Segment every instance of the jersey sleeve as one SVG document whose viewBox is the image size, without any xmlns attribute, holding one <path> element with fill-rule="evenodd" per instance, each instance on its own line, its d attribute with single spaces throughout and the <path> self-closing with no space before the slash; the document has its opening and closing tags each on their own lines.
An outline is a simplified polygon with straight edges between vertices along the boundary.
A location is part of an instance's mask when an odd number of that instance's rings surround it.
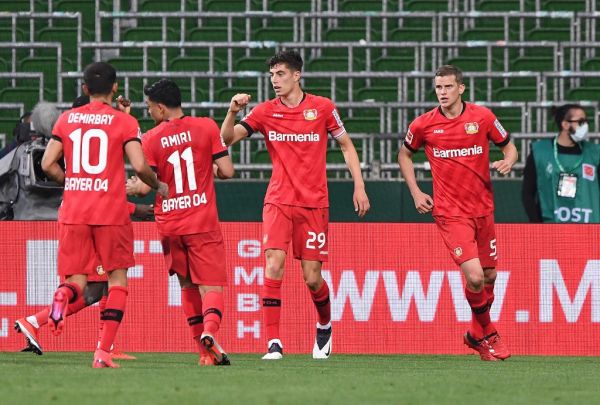
<svg viewBox="0 0 600 405">
<path fill-rule="evenodd" d="M 510 137 L 508 133 L 504 128 L 497 118 L 494 113 L 487 109 L 487 121 L 489 128 L 487 136 L 494 144 L 500 147 L 507 145 L 510 141 Z"/>
<path fill-rule="evenodd" d="M 326 123 L 327 131 L 331 134 L 333 138 L 338 138 L 346 133 L 343 121 L 341 119 L 338 111 L 334 103 L 330 102 L 327 108 Z"/>
<path fill-rule="evenodd" d="M 156 159 L 153 152 L 151 147 L 151 143 L 150 139 L 151 137 L 149 133 L 146 133 L 142 138 L 142 147 L 145 158 L 149 166 L 153 167 L 157 167 Z"/>
<path fill-rule="evenodd" d="M 122 141 L 124 145 L 131 141 L 141 141 L 141 132 L 138 121 L 133 117 L 125 114 L 125 118 L 123 121 L 123 132 L 122 130 L 123 137 Z"/>
<path fill-rule="evenodd" d="M 252 135 L 256 131 L 263 133 L 263 126 L 261 125 L 264 107 L 263 109 L 262 104 L 259 104 L 252 109 L 239 123 L 244 126 L 248 132 L 248 136 Z"/>
<path fill-rule="evenodd" d="M 211 148 L 213 160 L 216 160 L 220 158 L 228 155 L 228 150 L 226 145 L 222 137 L 221 137 L 219 128 L 213 119 L 207 118 L 206 121 L 206 128 L 210 134 L 211 142 Z"/>
<path fill-rule="evenodd" d="M 63 129 L 64 116 L 65 118 L 66 113 L 64 113 L 59 116 L 59 118 L 54 125 L 54 126 L 52 130 L 52 139 L 54 139 L 60 142 L 64 141 L 63 140 L 63 132 L 62 127 Z"/>
<path fill-rule="evenodd" d="M 404 140 L 404 144 L 408 149 L 414 153 L 417 152 L 422 145 L 424 136 L 423 130 L 419 118 L 410 124 L 408 129 Z"/>
</svg>

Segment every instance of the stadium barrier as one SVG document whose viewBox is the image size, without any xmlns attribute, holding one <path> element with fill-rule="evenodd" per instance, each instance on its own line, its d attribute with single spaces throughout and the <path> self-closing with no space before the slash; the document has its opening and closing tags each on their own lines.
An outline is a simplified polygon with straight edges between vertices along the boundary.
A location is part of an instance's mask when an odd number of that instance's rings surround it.
<svg viewBox="0 0 600 405">
<path fill-rule="evenodd" d="M 464 296 L 462 275 L 451 260 L 433 224 L 376 223 L 332 223 L 330 227 L 329 262 L 324 265 L 324 274 L 330 285 L 334 335 L 333 351 L 337 353 L 404 353 L 461 354 L 469 352 L 462 344 L 462 335 L 469 325 L 471 313 Z M 501 224 L 497 227 L 499 260 L 496 296 L 491 315 L 515 355 L 600 355 L 596 337 L 600 329 L 600 231 L 599 225 L 531 225 Z M 136 264 L 130 271 L 130 293 L 124 320 L 117 342 L 122 349 L 135 352 L 156 351 L 194 351 L 180 303 L 180 294 L 176 279 L 168 278 L 164 268 L 158 235 L 153 223 L 134 223 Z M 12 329 L 13 321 L 47 306 L 58 281 L 56 273 L 57 224 L 53 222 L 1 222 L 0 249 L 3 275 L 0 282 L 0 347 L 6 351 L 21 349 L 24 339 Z M 260 308 L 260 289 L 264 279 L 261 246 L 261 227 L 259 223 L 223 222 L 229 277 L 223 326 L 218 336 L 224 347 L 230 352 L 262 352 L 265 347 Z M 289 259 L 283 288 L 282 337 L 286 353 L 309 353 L 313 343 L 316 316 L 297 261 Z M 46 328 L 39 334 L 44 350 L 73 351 L 94 350 L 97 335 L 98 310 L 95 306 L 67 319 L 65 334 L 53 338 Z"/>
</svg>

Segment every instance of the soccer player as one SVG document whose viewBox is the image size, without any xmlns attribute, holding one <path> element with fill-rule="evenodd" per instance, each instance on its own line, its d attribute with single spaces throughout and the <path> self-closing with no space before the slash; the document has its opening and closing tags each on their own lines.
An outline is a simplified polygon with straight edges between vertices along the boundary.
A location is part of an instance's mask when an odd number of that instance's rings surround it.
<svg viewBox="0 0 600 405">
<path fill-rule="evenodd" d="M 102 313 L 106 307 L 106 303 L 108 296 L 108 278 L 103 268 L 99 263 L 98 258 L 90 258 L 90 264 L 93 270 L 88 276 L 86 286 L 83 292 L 84 299 L 76 301 L 73 305 L 68 305 L 65 316 L 70 316 L 76 314 L 81 310 L 99 302 L 100 313 Z M 14 328 L 18 333 L 22 333 L 26 340 L 26 347 L 20 351 L 24 352 L 32 352 L 38 355 L 43 355 L 43 350 L 38 335 L 39 329 L 47 324 L 51 306 L 48 306 L 34 314 L 16 320 Z M 146 219 L 152 216 L 153 205 L 138 205 L 128 202 L 129 214 L 137 218 Z M 122 352 L 113 346 L 110 351 L 112 359 L 131 360 L 135 360 L 135 357 Z M 101 320 L 98 344 L 99 345 L 104 322 L 105 321 Z"/>
<path fill-rule="evenodd" d="M 233 165 L 217 125 L 212 119 L 186 116 L 181 107 L 181 92 L 174 81 L 163 79 L 144 88 L 149 113 L 157 126 L 143 135 L 142 144 L 145 156 L 149 163 L 156 171 L 160 180 L 169 184 L 171 192 L 165 199 L 157 195 L 155 206 L 155 218 L 161 238 L 167 269 L 171 275 L 177 274 L 182 293 L 182 305 L 193 338 L 198 345 L 201 365 L 230 365 L 228 357 L 214 337 L 220 327 L 224 307 L 223 288 L 227 283 L 224 242 L 218 219 L 213 176 L 223 179 L 231 178 L 234 173 Z M 128 181 L 128 194 L 146 195 L 151 189 L 135 177 Z"/>
<path fill-rule="evenodd" d="M 297 51 L 287 50 L 278 53 L 268 61 L 272 84 L 276 98 L 257 105 L 239 124 L 235 124 L 236 114 L 250 102 L 250 94 L 237 94 L 232 98 L 228 112 L 221 129 L 221 134 L 228 146 L 258 131 L 264 135 L 266 145 L 273 164 L 272 175 L 264 202 L 263 215 L 263 247 L 266 259 L 263 299 L 263 311 L 267 340 L 268 352 L 262 359 L 282 359 L 283 347 L 279 333 L 281 302 L 281 288 L 288 246 L 292 243 L 294 257 L 301 261 L 304 279 L 310 291 L 318 316 L 315 344 L 313 348 L 313 359 L 325 359 L 330 356 L 332 347 L 331 315 L 328 286 L 321 274 L 322 263 L 328 259 L 328 228 L 329 208 L 326 172 L 326 153 L 329 133 L 341 148 L 347 165 L 354 181 L 353 204 L 359 217 L 363 217 L 370 207 L 361 173 L 359 160 L 351 139 L 347 134 L 334 103 L 330 99 L 304 92 L 300 85 L 303 62 Z"/>
<path fill-rule="evenodd" d="M 490 319 L 490 309 L 494 299 L 494 283 L 496 276 L 497 250 L 493 214 L 494 210 L 492 188 L 489 170 L 489 141 L 494 142 L 504 154 L 504 159 L 492 163 L 493 168 L 503 175 L 508 175 L 517 159 L 517 151 L 508 134 L 492 112 L 487 108 L 462 101 L 462 95 L 465 89 L 462 72 L 455 66 L 445 65 L 436 70 L 434 82 L 439 106 L 415 119 L 410 125 L 398 158 L 401 171 L 419 213 L 433 212 L 435 222 L 454 261 L 461 268 L 466 280 L 465 294 L 473 314 L 471 328 L 464 336 L 465 344 L 479 353 L 482 360 L 492 361 L 509 358 L 510 354 Z M 412 157 L 422 145 L 431 166 L 434 191 L 434 198 L 421 191 L 416 182 Z"/>
<path fill-rule="evenodd" d="M 111 102 L 117 90 L 116 71 L 110 64 L 97 62 L 87 66 L 84 71 L 84 92 L 90 96 L 90 104 L 63 112 L 53 128 L 53 136 L 48 144 L 42 159 L 42 168 L 49 178 L 64 186 L 63 201 L 59 211 L 58 273 L 66 279 L 55 292 L 48 320 L 51 331 L 57 336 L 64 328 L 66 312 L 69 305 L 80 305 L 91 267 L 86 265 L 92 257 L 98 257 L 108 275 L 109 286 L 106 307 L 101 317 L 104 321 L 100 345 L 94 354 L 93 368 L 118 367 L 111 359 L 110 350 L 124 313 L 127 296 L 127 268 L 134 265 L 133 250 L 133 232 L 128 212 L 125 190 L 124 152 L 138 177 L 162 194 L 168 195 L 168 185 L 161 183 L 145 161 L 139 138 L 139 124 L 131 116 L 113 108 Z M 64 155 L 66 171 L 58 163 Z"/>
</svg>

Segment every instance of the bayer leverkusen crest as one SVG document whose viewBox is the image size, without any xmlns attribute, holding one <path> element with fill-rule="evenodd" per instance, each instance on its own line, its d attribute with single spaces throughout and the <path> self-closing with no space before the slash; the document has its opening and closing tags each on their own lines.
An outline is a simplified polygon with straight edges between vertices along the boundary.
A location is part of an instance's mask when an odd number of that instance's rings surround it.
<svg viewBox="0 0 600 405">
<path fill-rule="evenodd" d="M 304 116 L 305 120 L 315 120 L 317 117 L 317 110 L 315 109 L 308 109 L 303 111 Z"/>
<path fill-rule="evenodd" d="M 466 123 L 464 127 L 465 129 L 466 134 L 470 134 L 469 135 L 473 134 L 477 134 L 479 129 L 479 124 L 476 122 L 468 122 L 470 123 Z"/>
</svg>

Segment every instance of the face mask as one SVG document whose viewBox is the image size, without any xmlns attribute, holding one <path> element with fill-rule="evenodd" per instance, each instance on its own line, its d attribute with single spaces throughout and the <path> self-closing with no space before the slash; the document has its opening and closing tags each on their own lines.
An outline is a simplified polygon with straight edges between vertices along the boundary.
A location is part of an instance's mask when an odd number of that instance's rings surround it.
<svg viewBox="0 0 600 405">
<path fill-rule="evenodd" d="M 587 139 L 588 131 L 588 125 L 589 124 L 585 123 L 583 124 L 578 126 L 578 127 L 575 131 L 571 131 L 570 135 L 572 140 L 575 142 L 579 142 L 583 141 Z"/>
</svg>

